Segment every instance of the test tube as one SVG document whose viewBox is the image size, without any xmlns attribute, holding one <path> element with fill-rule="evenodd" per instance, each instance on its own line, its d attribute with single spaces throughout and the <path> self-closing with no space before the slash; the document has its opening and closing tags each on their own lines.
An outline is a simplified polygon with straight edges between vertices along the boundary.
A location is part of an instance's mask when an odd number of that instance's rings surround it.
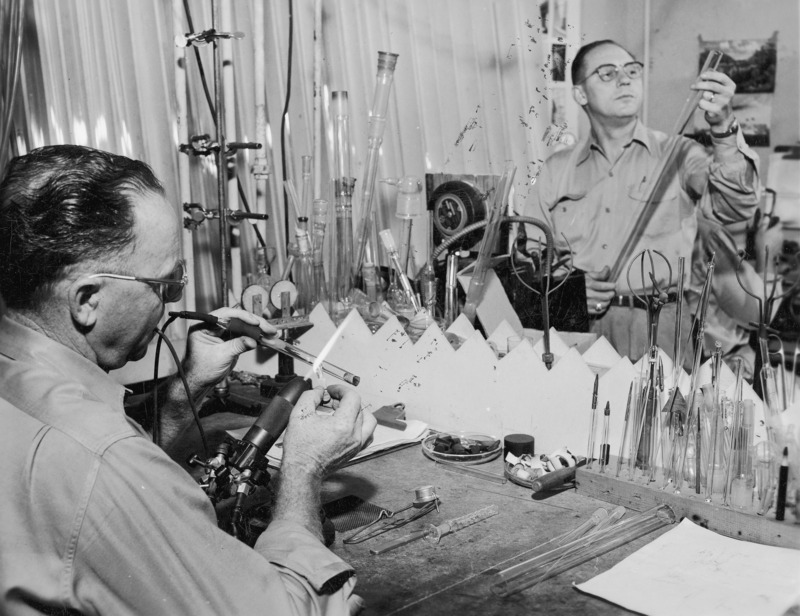
<svg viewBox="0 0 800 616">
<path fill-rule="evenodd" d="M 314 304 L 319 303 L 326 303 L 328 298 L 324 264 L 324 246 L 326 227 L 328 212 L 328 201 L 324 199 L 316 199 L 313 203 L 313 239 L 312 243 L 313 257 L 314 285 Z"/>
<path fill-rule="evenodd" d="M 762 441 L 755 447 L 757 469 L 756 476 L 756 482 L 757 492 L 760 504 L 758 514 L 763 516 L 769 510 L 774 496 L 775 482 L 774 465 L 776 456 L 775 456 L 770 442 Z"/>
<path fill-rule="evenodd" d="M 696 388 L 690 392 L 687 402 L 686 409 L 687 418 L 684 425 L 684 436 L 675 444 L 677 448 L 673 475 L 664 478 L 668 481 L 673 478 L 676 493 L 680 493 L 684 480 L 690 485 L 695 477 L 695 472 L 694 462 L 699 452 L 700 446 L 697 442 L 700 431 L 699 402 Z"/>
<path fill-rule="evenodd" d="M 732 415 L 733 406 L 730 400 L 723 396 L 718 404 L 714 406 L 711 424 L 711 442 L 709 450 L 709 460 L 707 473 L 706 500 L 710 502 L 713 492 L 724 492 L 726 469 L 727 465 L 725 451 L 726 416 Z"/>
<path fill-rule="evenodd" d="M 302 216 L 309 218 L 312 214 L 313 200 L 312 171 L 312 156 L 308 155 L 301 156 L 302 166 L 302 174 L 301 197 Z"/>
<path fill-rule="evenodd" d="M 735 430 L 732 436 L 733 447 L 732 452 L 733 459 L 730 465 L 734 467 L 730 490 L 730 501 L 732 506 L 738 509 L 751 509 L 755 484 L 754 468 L 755 450 L 753 444 L 754 402 L 750 400 L 743 400 L 739 405 L 739 420 L 735 424 Z"/>
<path fill-rule="evenodd" d="M 775 445 L 777 442 L 777 430 L 781 425 L 780 412 L 781 414 L 780 402 L 777 391 L 776 375 L 774 370 L 771 365 L 765 363 L 761 369 L 760 375 L 764 397 L 764 408 L 766 429 L 769 441 Z"/>
<path fill-rule="evenodd" d="M 730 421 L 730 429 L 729 438 L 726 439 L 727 455 L 727 462 L 723 487 L 723 505 L 728 506 L 729 502 L 731 482 L 735 468 L 739 435 L 741 429 L 742 419 L 742 403 L 740 398 L 732 403 L 732 413 Z M 739 391 L 735 387 L 733 391 Z"/>
<path fill-rule="evenodd" d="M 390 229 L 385 229 L 380 232 L 380 237 L 396 271 L 404 292 L 413 306 L 415 313 L 420 311 L 421 307 L 419 302 L 407 276 L 403 270 L 392 233 Z"/>
<path fill-rule="evenodd" d="M 297 244 L 297 256 L 294 263 L 293 279 L 298 293 L 295 306 L 300 314 L 309 314 L 314 305 L 314 280 L 313 261 L 311 245 L 307 230 L 301 227 L 297 227 L 295 233 Z"/>
</svg>

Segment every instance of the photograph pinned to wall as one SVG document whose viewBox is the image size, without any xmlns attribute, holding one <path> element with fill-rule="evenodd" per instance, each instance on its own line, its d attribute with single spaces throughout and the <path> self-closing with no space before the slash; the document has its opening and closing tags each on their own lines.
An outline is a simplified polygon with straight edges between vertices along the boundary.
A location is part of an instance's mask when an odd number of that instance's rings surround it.
<svg viewBox="0 0 800 616">
<path fill-rule="evenodd" d="M 552 0 L 552 18 L 551 22 L 553 29 L 553 35 L 565 35 L 567 31 L 567 0 Z"/>
<path fill-rule="evenodd" d="M 548 88 L 548 97 L 550 100 L 551 113 L 550 120 L 551 125 L 566 127 L 567 125 L 566 107 L 567 103 L 567 89 L 557 86 Z"/>
<path fill-rule="evenodd" d="M 713 41 L 707 41 L 699 37 L 700 52 L 698 69 L 702 66 L 710 50 L 719 50 L 724 54 L 718 69 L 730 76 L 736 85 L 736 92 L 732 101 L 733 111 L 740 125 L 742 133 L 750 146 L 766 147 L 770 146 L 770 128 L 774 95 L 777 58 L 777 30 L 769 39 L 736 39 Z M 693 118 L 694 138 L 704 143 L 710 142 L 709 129 L 702 110 L 697 109 Z"/>
<path fill-rule="evenodd" d="M 577 141 L 574 127 L 570 128 L 568 118 L 568 105 L 570 100 L 569 89 L 559 85 L 548 89 L 548 97 L 550 101 L 550 124 L 545 131 L 542 140 L 547 149 L 548 155 L 555 151 L 574 145 Z"/>
<path fill-rule="evenodd" d="M 549 0 L 545 0 L 539 4 L 540 20 L 541 34 L 548 34 L 548 24 L 549 4 Z"/>
<path fill-rule="evenodd" d="M 551 65 L 551 77 L 553 82 L 564 82 L 566 77 L 566 45 L 561 43 L 551 45 L 551 55 L 550 59 Z"/>
</svg>

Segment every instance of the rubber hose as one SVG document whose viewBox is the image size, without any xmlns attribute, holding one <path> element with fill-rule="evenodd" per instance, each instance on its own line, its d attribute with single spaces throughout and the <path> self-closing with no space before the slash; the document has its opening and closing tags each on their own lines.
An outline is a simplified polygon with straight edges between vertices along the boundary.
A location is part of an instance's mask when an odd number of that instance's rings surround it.
<svg viewBox="0 0 800 616">
<path fill-rule="evenodd" d="M 553 250 L 554 242 L 552 231 L 547 224 L 533 217 L 513 215 L 515 216 L 503 216 L 500 221 L 502 223 L 514 222 L 534 225 L 544 231 L 548 257 L 545 267 L 544 276 L 549 277 L 551 273 L 552 262 L 554 258 Z M 482 220 L 470 225 L 441 243 L 436 247 L 431 256 L 430 261 L 434 262 L 440 254 L 461 238 L 487 225 L 489 220 Z"/>
</svg>

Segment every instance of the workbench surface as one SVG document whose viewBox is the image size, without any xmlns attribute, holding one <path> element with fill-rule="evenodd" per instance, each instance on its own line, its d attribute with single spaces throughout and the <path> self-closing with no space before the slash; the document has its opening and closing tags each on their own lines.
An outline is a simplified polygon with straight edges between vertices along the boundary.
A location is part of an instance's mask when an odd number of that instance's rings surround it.
<svg viewBox="0 0 800 616">
<path fill-rule="evenodd" d="M 528 559 L 532 548 L 583 523 L 599 506 L 611 510 L 614 506 L 568 489 L 534 501 L 531 489 L 509 482 L 500 484 L 451 472 L 424 456 L 420 444 L 346 467 L 333 475 L 325 482 L 323 503 L 352 493 L 373 504 L 394 511 L 414 502 L 416 489 L 433 485 L 441 501 L 440 512 L 433 512 L 403 527 L 358 544 L 344 545 L 341 539 L 355 531 L 339 532 L 331 549 L 355 568 L 358 578 L 356 591 L 366 602 L 365 615 L 413 614 L 418 615 L 481 614 L 506 616 L 544 614 L 548 616 L 574 614 L 606 616 L 634 613 L 574 589 L 572 584 L 583 582 L 608 569 L 667 530 L 659 530 L 510 597 L 502 598 L 491 593 L 492 573 Z M 493 505 L 499 506 L 499 514 L 442 538 L 439 545 L 425 540 L 416 541 L 381 555 L 370 555 L 369 549 L 416 530 Z M 502 475 L 504 462 L 498 458 L 475 467 Z"/>
</svg>

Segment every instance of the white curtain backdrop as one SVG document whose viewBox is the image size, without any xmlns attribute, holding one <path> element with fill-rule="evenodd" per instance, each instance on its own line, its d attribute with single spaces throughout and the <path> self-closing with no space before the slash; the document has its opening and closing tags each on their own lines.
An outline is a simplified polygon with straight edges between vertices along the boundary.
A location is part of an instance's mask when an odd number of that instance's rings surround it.
<svg viewBox="0 0 800 616">
<path fill-rule="evenodd" d="M 549 0 L 544 22 L 542 1 L 520 0 L 272 0 L 263 3 L 264 48 L 255 49 L 255 0 L 221 0 L 230 11 L 229 30 L 245 34 L 241 40 L 229 40 L 233 67 L 233 94 L 236 135 L 226 134 L 226 141 L 257 141 L 254 74 L 257 54 L 264 58 L 267 122 L 266 141 L 270 164 L 266 211 L 273 219 L 260 227 L 277 256 L 273 274 L 280 273 L 285 253 L 283 176 L 300 188 L 301 156 L 314 154 L 314 21 L 316 2 L 321 2 L 323 59 L 321 88 L 325 122 L 320 133 L 323 143 L 318 195 L 334 204 L 328 161 L 333 157 L 328 107 L 331 91 L 344 90 L 349 93 L 352 175 L 357 178 L 353 220 L 361 218 L 360 188 L 365 169 L 369 114 L 375 87 L 378 50 L 399 54 L 379 163 L 377 178 L 415 176 L 424 181 L 425 173 L 500 174 L 506 159 L 516 163 L 515 200 L 524 199 L 543 161 L 559 143 L 547 138 L 553 121 L 576 133 L 578 109 L 570 99 L 568 82 L 553 80 L 554 45 L 564 45 L 568 61 L 580 45 L 579 0 Z M 4 154 L 13 155 L 49 143 L 80 143 L 143 159 L 152 165 L 178 209 L 187 198 L 210 210 L 217 208 L 214 157 L 189 156 L 189 189 L 180 190 L 179 118 L 184 111 L 189 135 L 215 134 L 214 120 L 206 102 L 194 48 L 184 50 L 186 109 L 180 109 L 176 81 L 175 33 L 188 33 L 187 7 L 196 32 L 212 28 L 211 0 L 105 0 L 28 0 L 24 7 L 22 70 L 14 101 L 10 134 L 2 144 Z M 198 309 L 211 309 L 221 303 L 217 290 L 219 264 L 217 224 L 206 220 L 192 235 Z M 241 150 L 232 160 L 250 207 L 255 209 L 254 150 Z M 376 183 L 377 219 L 399 233 L 400 221 L 395 218 L 394 187 Z M 252 271 L 257 240 L 247 224 L 240 225 L 243 272 Z M 419 264 L 427 255 L 427 232 L 424 223 L 415 226 L 414 242 Z M 212 45 L 197 48 L 213 97 Z M 285 105 L 288 112 L 281 140 L 281 116 Z M 4 31 L 12 11 L 3 10 Z M 4 46 L 3 67 L 9 66 Z"/>
</svg>

